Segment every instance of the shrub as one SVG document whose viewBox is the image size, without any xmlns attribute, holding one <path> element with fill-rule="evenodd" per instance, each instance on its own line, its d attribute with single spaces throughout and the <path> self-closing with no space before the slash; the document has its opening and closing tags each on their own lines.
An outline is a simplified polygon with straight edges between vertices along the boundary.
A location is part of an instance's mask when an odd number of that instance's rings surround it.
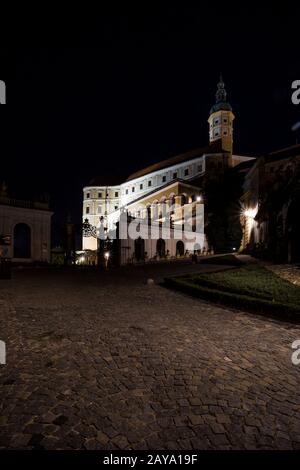
<svg viewBox="0 0 300 470">
<path fill-rule="evenodd" d="M 300 321 L 300 308 L 298 305 L 285 303 L 252 296 L 218 289 L 202 285 L 196 284 L 191 280 L 179 278 L 166 278 L 164 285 L 167 287 L 175 289 L 187 294 L 224 305 L 230 306 L 235 308 L 248 310 L 255 313 L 268 315 L 287 320 Z"/>
</svg>

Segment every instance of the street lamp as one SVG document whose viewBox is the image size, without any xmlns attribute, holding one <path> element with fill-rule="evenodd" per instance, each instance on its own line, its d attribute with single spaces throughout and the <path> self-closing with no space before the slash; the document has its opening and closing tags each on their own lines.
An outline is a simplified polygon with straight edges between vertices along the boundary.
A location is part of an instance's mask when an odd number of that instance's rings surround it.
<svg viewBox="0 0 300 470">
<path fill-rule="evenodd" d="M 250 239 L 251 233 L 255 225 L 255 218 L 257 214 L 258 210 L 258 204 L 254 207 L 245 209 L 241 212 L 244 217 L 243 230 L 243 242 L 244 248 L 246 247 L 246 243 L 250 241 Z"/>
<path fill-rule="evenodd" d="M 108 267 L 108 263 L 110 255 L 110 254 L 108 251 L 104 253 L 105 263 L 106 270 Z"/>
</svg>

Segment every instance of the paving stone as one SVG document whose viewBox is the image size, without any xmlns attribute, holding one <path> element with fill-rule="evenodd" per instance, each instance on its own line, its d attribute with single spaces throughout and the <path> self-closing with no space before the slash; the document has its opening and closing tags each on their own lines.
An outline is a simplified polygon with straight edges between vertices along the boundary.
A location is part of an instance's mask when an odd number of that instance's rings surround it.
<svg viewBox="0 0 300 470">
<path fill-rule="evenodd" d="M 1 313 L 0 336 L 8 344 L 8 364 L 0 367 L 0 385 L 2 392 L 0 424 L 0 449 L 168 449 L 300 449 L 300 419 L 300 368 L 291 364 L 291 343 L 300 337 L 300 326 L 224 308 L 152 285 L 151 292 L 145 289 L 142 271 L 137 270 L 108 272 L 75 272 L 48 270 L 15 272 L 8 291 L 0 290 L 0 307 Z M 143 267 L 145 271 L 157 268 Z"/>
</svg>

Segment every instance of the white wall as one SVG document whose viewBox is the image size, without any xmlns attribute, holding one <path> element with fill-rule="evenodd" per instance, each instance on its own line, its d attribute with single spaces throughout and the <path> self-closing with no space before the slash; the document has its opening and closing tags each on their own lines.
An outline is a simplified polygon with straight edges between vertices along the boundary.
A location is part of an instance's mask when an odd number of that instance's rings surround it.
<svg viewBox="0 0 300 470">
<path fill-rule="evenodd" d="M 25 223 L 31 228 L 31 261 L 41 261 L 50 262 L 51 238 L 51 220 L 52 212 L 11 206 L 7 205 L 0 205 L 0 233 L 4 235 L 11 235 L 11 245 L 8 249 L 8 256 L 13 258 L 14 234 L 14 227 L 19 223 Z"/>
</svg>

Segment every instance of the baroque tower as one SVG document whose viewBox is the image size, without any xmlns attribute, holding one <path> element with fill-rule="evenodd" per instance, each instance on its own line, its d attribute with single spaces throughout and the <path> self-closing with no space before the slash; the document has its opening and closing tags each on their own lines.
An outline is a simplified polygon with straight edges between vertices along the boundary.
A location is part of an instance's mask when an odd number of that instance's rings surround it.
<svg viewBox="0 0 300 470">
<path fill-rule="evenodd" d="M 220 139 L 222 140 L 222 148 L 227 151 L 232 155 L 233 145 L 233 121 L 235 117 L 232 111 L 232 107 L 227 101 L 227 93 L 225 89 L 225 85 L 221 74 L 219 82 L 217 86 L 216 99 L 216 103 L 212 106 L 208 120 L 209 126 L 209 139 L 210 143 Z"/>
</svg>

